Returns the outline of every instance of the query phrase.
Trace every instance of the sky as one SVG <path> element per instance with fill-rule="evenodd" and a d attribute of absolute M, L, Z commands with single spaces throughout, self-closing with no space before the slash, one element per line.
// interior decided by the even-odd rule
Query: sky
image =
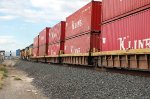
<path fill-rule="evenodd" d="M 38 35 L 40 31 L 44 29 L 46 27 L 51 27 L 61 21 L 65 21 L 66 17 L 70 15 L 77 10 L 92 0 L 0 0 L 0 50 L 13 51 L 17 50 L 18 49 L 22 49 L 29 45 L 33 43 L 33 41 L 34 37 Z M 99 1 L 101 0 L 97 0 L 95 1 Z"/>

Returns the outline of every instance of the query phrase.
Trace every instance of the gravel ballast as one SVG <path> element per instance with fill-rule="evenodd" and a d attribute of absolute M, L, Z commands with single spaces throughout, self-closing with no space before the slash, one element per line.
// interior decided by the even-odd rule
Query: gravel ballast
<path fill-rule="evenodd" d="M 102 72 L 89 69 L 70 67 L 58 65 L 45 64 L 41 63 L 35 63 L 23 61 L 18 61 L 16 65 L 17 68 L 26 72 L 30 77 L 34 78 L 33 83 L 35 86 L 42 90 L 45 95 L 51 99 L 149 99 L 150 97 L 150 78 L 135 76 L 127 75 L 116 73 Z"/>

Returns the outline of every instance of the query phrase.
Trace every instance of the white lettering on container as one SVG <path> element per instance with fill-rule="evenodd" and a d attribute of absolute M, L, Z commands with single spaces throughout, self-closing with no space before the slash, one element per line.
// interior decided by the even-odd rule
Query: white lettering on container
<path fill-rule="evenodd" d="M 120 50 L 133 49 L 137 49 L 146 48 L 150 48 L 150 38 L 138 40 L 134 40 L 134 41 L 129 40 L 129 39 L 128 35 L 127 37 L 123 37 L 119 38 L 118 39 L 120 43 L 119 42 L 120 46 Z"/>
<path fill-rule="evenodd" d="M 106 43 L 106 38 L 102 38 L 103 45 L 104 44 Z"/>
<path fill-rule="evenodd" d="M 72 28 L 73 30 L 82 26 L 83 24 L 82 25 L 82 20 L 78 20 L 77 22 L 72 21 Z"/>
<path fill-rule="evenodd" d="M 74 53 L 80 53 L 80 48 L 76 48 L 75 50 L 74 48 Z"/>
<path fill-rule="evenodd" d="M 74 48 L 72 45 L 70 51 L 71 49 L 71 53 L 78 54 L 76 53 L 80 53 L 80 48 Z"/>
<path fill-rule="evenodd" d="M 144 48 L 144 42 L 142 40 L 138 40 L 138 48 Z"/>
<path fill-rule="evenodd" d="M 58 37 L 57 36 L 57 34 L 55 33 L 51 33 L 51 37 L 54 38 Z"/>
<path fill-rule="evenodd" d="M 124 38 L 119 38 L 120 42 L 120 50 L 125 50 L 124 43 L 124 42 L 126 38 L 127 37 L 122 37 Z"/>
<path fill-rule="evenodd" d="M 142 41 L 146 42 L 146 48 L 150 48 L 150 39 L 145 39 Z"/>
<path fill-rule="evenodd" d="M 134 49 L 137 49 L 137 40 L 134 40 Z"/>
<path fill-rule="evenodd" d="M 71 54 L 73 51 L 73 46 L 71 46 Z"/>

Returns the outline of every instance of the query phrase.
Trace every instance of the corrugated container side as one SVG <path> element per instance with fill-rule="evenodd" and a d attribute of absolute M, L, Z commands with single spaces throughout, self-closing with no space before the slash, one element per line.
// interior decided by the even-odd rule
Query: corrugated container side
<path fill-rule="evenodd" d="M 46 44 L 39 46 L 39 56 L 44 56 L 48 55 L 48 47 L 47 49 L 48 45 Z"/>
<path fill-rule="evenodd" d="M 117 20 L 107 24 L 104 24 L 102 27 L 102 50 L 105 51 L 120 50 L 135 49 L 150 48 L 150 9 L 148 9 L 130 16 L 128 16 L 124 18 Z"/>
<path fill-rule="evenodd" d="M 39 56 L 39 48 L 37 47 L 38 48 L 33 48 L 33 55 L 34 57 Z"/>
<path fill-rule="evenodd" d="M 92 52 L 96 52 L 100 50 L 100 46 L 99 42 L 100 44 L 99 39 L 100 41 L 99 37 L 99 33 L 90 33 L 86 34 L 73 38 L 66 40 L 65 41 L 65 47 L 64 51 L 66 51 L 63 53 L 68 54 L 74 54 L 85 53 L 89 53 L 90 51 Z"/>
<path fill-rule="evenodd" d="M 49 32 L 49 44 L 54 43 L 60 41 L 64 41 L 65 37 L 65 23 L 66 22 L 62 21 L 61 22 L 52 27 Z"/>
<path fill-rule="evenodd" d="M 40 32 L 39 37 L 39 56 L 44 56 L 48 55 L 48 48 L 49 36 L 49 32 L 50 28 L 48 27 L 45 28 L 45 29 Z"/>
<path fill-rule="evenodd" d="M 49 45 L 48 50 L 48 55 L 57 56 L 55 55 L 60 55 L 62 51 L 63 53 L 64 49 L 64 42 L 57 42 L 59 43 L 51 44 Z"/>
<path fill-rule="evenodd" d="M 102 2 L 103 6 L 102 7 L 103 11 L 102 16 L 102 21 L 105 21 L 116 17 L 124 14 L 130 12 L 135 11 L 133 10 L 144 8 L 144 6 L 150 5 L 150 0 L 103 0 Z"/>
<path fill-rule="evenodd" d="M 38 47 L 39 45 L 39 36 L 36 36 L 34 39 L 33 47 Z"/>
<path fill-rule="evenodd" d="M 100 31 L 100 27 L 101 28 L 99 24 L 100 24 L 101 20 L 101 2 L 97 1 L 93 1 L 91 2 L 80 9 L 68 17 L 66 19 L 66 38 L 76 35 L 87 32 L 96 31 Z"/>
<path fill-rule="evenodd" d="M 48 27 L 47 27 L 39 33 L 39 46 L 46 44 L 48 44 L 49 40 L 49 32 L 50 28 Z"/>
<path fill-rule="evenodd" d="M 34 56 L 39 56 L 39 35 L 34 38 L 33 49 L 33 56 L 36 57 Z"/>

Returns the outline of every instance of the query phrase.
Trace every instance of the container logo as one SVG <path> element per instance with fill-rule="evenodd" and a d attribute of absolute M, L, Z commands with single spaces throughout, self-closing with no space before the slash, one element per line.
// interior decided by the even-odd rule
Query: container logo
<path fill-rule="evenodd" d="M 57 36 L 57 34 L 55 33 L 51 33 L 49 36 L 49 37 L 56 38 Z"/>
<path fill-rule="evenodd" d="M 76 53 L 74 54 L 80 53 L 80 48 L 74 48 L 72 45 L 71 47 L 71 53 Z"/>
<path fill-rule="evenodd" d="M 150 48 L 150 38 L 143 39 L 139 40 L 135 40 L 131 41 L 128 35 L 127 37 L 123 37 L 119 38 L 118 39 L 120 43 L 120 50 L 133 49 L 137 49 L 146 48 Z"/>
<path fill-rule="evenodd" d="M 104 44 L 106 43 L 106 38 L 102 38 L 103 45 Z"/>
<path fill-rule="evenodd" d="M 56 55 L 56 52 L 52 50 L 51 51 L 51 55 Z"/>
<path fill-rule="evenodd" d="M 67 50 L 67 46 L 65 46 L 64 49 Z"/>
<path fill-rule="evenodd" d="M 83 25 L 82 20 L 78 20 L 77 22 L 72 21 L 72 30 L 73 30 L 82 26 Z"/>

